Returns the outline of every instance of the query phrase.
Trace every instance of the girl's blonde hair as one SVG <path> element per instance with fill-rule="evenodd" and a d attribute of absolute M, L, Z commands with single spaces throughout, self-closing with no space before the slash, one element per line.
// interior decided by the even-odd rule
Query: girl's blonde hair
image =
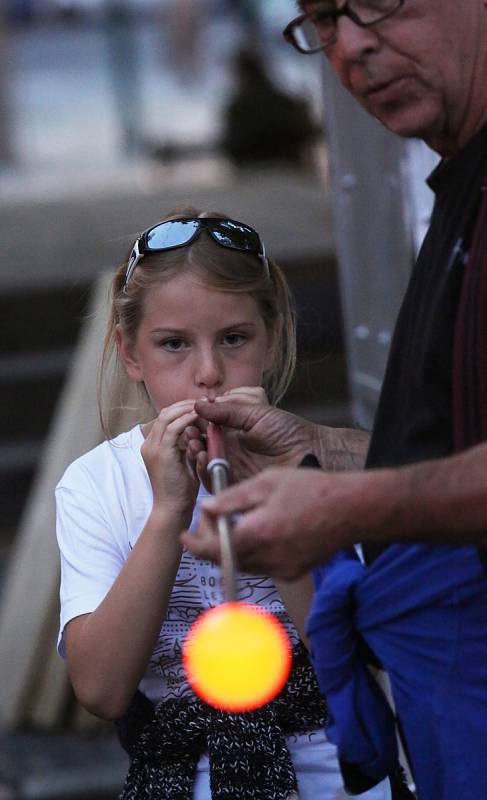
<path fill-rule="evenodd" d="M 112 417 L 126 407 L 127 388 L 130 383 L 118 354 L 115 333 L 118 324 L 123 335 L 129 342 L 134 341 L 143 315 L 145 295 L 154 287 L 185 271 L 195 275 L 204 285 L 221 291 L 248 294 L 255 300 L 274 345 L 274 356 L 271 367 L 264 375 L 263 386 L 271 403 L 275 404 L 282 398 L 292 379 L 296 362 L 296 336 L 294 303 L 284 274 L 275 262 L 269 259 L 269 275 L 264 271 L 260 258 L 255 254 L 224 248 L 217 244 L 204 231 L 191 245 L 158 253 L 147 254 L 141 259 L 124 289 L 128 258 L 119 266 L 112 280 L 110 292 L 110 310 L 99 373 L 98 392 L 98 404 L 102 428 L 108 439 L 112 437 Z M 222 213 L 202 212 L 188 205 L 168 213 L 161 221 L 177 218 L 215 217 L 226 218 Z M 138 416 L 149 418 L 154 413 L 143 385 L 138 384 L 141 391 L 137 403 Z"/>

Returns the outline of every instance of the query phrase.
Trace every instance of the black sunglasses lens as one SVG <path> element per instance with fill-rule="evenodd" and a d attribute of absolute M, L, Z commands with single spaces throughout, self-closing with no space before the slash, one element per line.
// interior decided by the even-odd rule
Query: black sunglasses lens
<path fill-rule="evenodd" d="M 146 246 L 148 250 L 163 250 L 181 246 L 189 242 L 194 235 L 199 226 L 198 220 L 169 220 L 149 230 L 146 235 Z"/>
<path fill-rule="evenodd" d="M 230 220 L 223 220 L 220 222 L 212 222 L 211 227 L 211 232 L 215 239 L 222 245 L 226 247 L 245 251 L 247 250 L 252 252 L 259 253 L 261 249 L 259 237 L 257 233 L 250 228 L 240 223 L 236 223 Z"/>

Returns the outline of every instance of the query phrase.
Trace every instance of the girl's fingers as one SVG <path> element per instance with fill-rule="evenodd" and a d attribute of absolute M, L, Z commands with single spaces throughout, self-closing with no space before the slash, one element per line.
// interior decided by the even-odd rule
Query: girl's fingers
<path fill-rule="evenodd" d="M 183 446 L 182 437 L 180 437 L 179 442 L 179 448 L 187 452 L 189 457 L 195 460 L 199 453 L 206 452 L 206 446 L 202 441 L 198 440 L 191 440 L 187 445 Z"/>
<path fill-rule="evenodd" d="M 194 425 L 189 425 L 182 433 L 180 437 L 181 447 L 187 447 L 190 443 L 194 441 L 201 442 L 201 432 L 199 428 Z"/>
<path fill-rule="evenodd" d="M 228 391 L 216 398 L 215 402 L 219 403 L 224 402 L 248 402 L 258 404 L 268 404 L 268 399 L 263 387 L 239 387 Z"/>
<path fill-rule="evenodd" d="M 180 449 L 185 450 L 189 448 L 193 443 L 197 443 L 204 447 L 202 440 L 202 436 L 201 432 L 199 428 L 193 425 L 189 425 L 183 432 L 180 436 L 178 444 Z"/>
<path fill-rule="evenodd" d="M 187 438 L 188 442 L 191 440 L 196 439 L 201 440 L 201 430 L 197 426 L 191 425 L 186 428 L 186 429 L 183 435 Z"/>
<path fill-rule="evenodd" d="M 185 460 L 186 467 L 188 472 L 191 479 L 197 480 L 199 478 L 198 477 L 194 461 L 193 462 L 190 458 L 186 457 Z"/>
<path fill-rule="evenodd" d="M 186 427 L 194 422 L 197 412 L 191 411 L 169 422 L 158 419 L 142 447 L 146 451 L 153 448 L 155 453 L 160 453 L 163 446 L 168 446 L 171 448 L 186 449 L 179 447 L 178 442 Z"/>
<path fill-rule="evenodd" d="M 268 399 L 264 396 L 260 397 L 252 396 L 243 393 L 239 394 L 235 394 L 231 396 L 223 396 L 216 401 L 218 403 L 225 403 L 229 404 L 234 403 L 244 403 L 252 405 L 269 405 Z"/>
<path fill-rule="evenodd" d="M 234 394 L 240 393 L 242 392 L 248 394 L 265 394 L 263 387 L 259 386 L 239 386 L 226 391 L 222 396 L 230 396 Z"/>
<path fill-rule="evenodd" d="M 206 450 L 202 450 L 197 456 L 195 462 L 196 473 L 198 478 L 205 488 L 209 491 L 210 489 L 209 478 L 207 469 L 208 463 L 208 456 Z"/>
<path fill-rule="evenodd" d="M 170 424 L 182 416 L 188 414 L 193 414 L 193 421 L 196 421 L 197 416 L 194 410 L 194 401 L 189 400 L 181 401 L 161 410 L 159 414 L 155 419 L 147 438 L 152 440 L 156 444 L 160 444 L 167 428 Z"/>
<path fill-rule="evenodd" d="M 166 420 L 168 422 L 176 419 L 183 414 L 188 412 L 194 410 L 195 402 L 194 400 L 184 400 L 173 404 L 162 409 L 161 410 L 157 418 L 162 421 Z"/>
<path fill-rule="evenodd" d="M 197 416 L 195 411 L 191 411 L 173 420 L 166 425 L 165 433 L 165 437 L 169 436 L 175 444 L 188 426 L 190 426 Z"/>

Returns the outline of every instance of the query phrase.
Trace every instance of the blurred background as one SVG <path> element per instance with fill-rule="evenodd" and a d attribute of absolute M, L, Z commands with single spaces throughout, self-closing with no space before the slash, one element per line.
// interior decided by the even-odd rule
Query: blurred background
<path fill-rule="evenodd" d="M 284 406 L 328 423 L 345 424 L 349 419 L 347 379 L 328 180 L 328 158 L 323 126 L 323 83 L 320 60 L 302 58 L 282 40 L 282 28 L 296 14 L 293 0 L 4 0 L 0 12 L 0 219 L 2 247 L 0 301 L 0 798 L 115 798 L 127 766 L 110 728 L 81 711 L 73 699 L 62 662 L 56 657 L 58 564 L 54 534 L 53 487 L 70 461 L 101 439 L 95 408 L 96 363 L 102 331 L 93 308 L 104 300 L 104 277 L 120 262 L 137 234 L 183 201 L 245 220 L 260 231 L 272 256 L 283 266 L 295 292 L 299 315 L 300 370 Z"/>

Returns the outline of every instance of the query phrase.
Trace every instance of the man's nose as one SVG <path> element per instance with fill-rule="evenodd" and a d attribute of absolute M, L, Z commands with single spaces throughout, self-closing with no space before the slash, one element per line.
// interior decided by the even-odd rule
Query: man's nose
<path fill-rule="evenodd" d="M 359 25 L 346 15 L 342 15 L 336 21 L 336 29 L 335 40 L 333 46 L 333 56 L 347 62 L 361 62 L 368 53 L 372 53 L 379 48 L 379 40 L 374 27 L 364 27 Z"/>
<path fill-rule="evenodd" d="M 202 388 L 206 388 L 217 387 L 223 383 L 223 367 L 221 358 L 217 352 L 213 349 L 200 351 L 197 357 L 197 361 L 195 373 L 195 383 Z"/>

